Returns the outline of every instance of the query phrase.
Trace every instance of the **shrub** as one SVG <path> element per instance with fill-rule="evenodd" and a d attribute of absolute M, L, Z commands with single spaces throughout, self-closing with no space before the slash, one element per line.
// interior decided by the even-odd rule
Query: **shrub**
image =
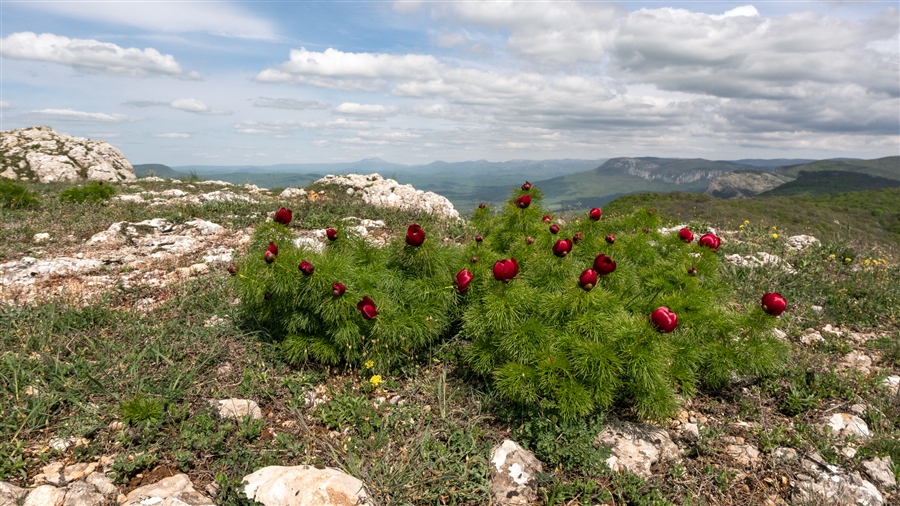
<path fill-rule="evenodd" d="M 492 387 L 506 400 L 557 413 L 562 420 L 572 420 L 617 402 L 632 403 L 641 417 L 658 418 L 671 414 L 678 405 L 678 395 L 692 396 L 701 382 L 715 389 L 727 385 L 734 375 L 762 375 L 774 372 L 783 361 L 787 347 L 771 335 L 774 318 L 762 311 L 758 300 L 736 302 L 731 288 L 719 279 L 719 254 L 715 249 L 685 242 L 677 233 L 661 234 L 659 218 L 652 211 L 642 210 L 613 219 L 591 219 L 588 214 L 567 223 L 544 222 L 539 188 L 516 190 L 498 214 L 486 206 L 477 208 L 470 222 L 478 236 L 468 244 L 440 246 L 435 236 L 416 246 L 420 239 L 415 228 L 383 250 L 340 231 L 321 254 L 293 246 L 288 227 L 271 222 L 258 227 L 251 251 L 238 265 L 238 282 L 245 311 L 276 338 L 283 338 L 283 349 L 289 361 L 296 364 L 311 360 L 331 365 L 372 366 L 377 373 L 402 364 L 454 329 L 469 343 L 464 354 L 471 369 L 489 379 Z M 263 255 L 272 242 L 280 249 L 269 264 Z M 586 276 L 585 272 L 594 265 L 598 272 Z"/>
<path fill-rule="evenodd" d="M 30 207 L 39 204 L 39 200 L 36 193 L 28 190 L 24 187 L 6 178 L 0 178 L 0 208 L 5 208 L 14 209 Z"/>
<path fill-rule="evenodd" d="M 83 186 L 76 186 L 60 192 L 59 197 L 60 201 L 65 202 L 75 202 L 79 203 L 87 201 L 94 202 L 98 202 L 108 200 L 115 194 L 115 190 L 111 185 L 100 182 L 96 182 Z"/>

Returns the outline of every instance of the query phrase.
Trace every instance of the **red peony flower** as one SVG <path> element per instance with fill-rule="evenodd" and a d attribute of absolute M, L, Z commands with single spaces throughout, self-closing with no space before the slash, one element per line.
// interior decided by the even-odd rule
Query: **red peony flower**
<path fill-rule="evenodd" d="M 480 203 L 478 206 L 479 209 L 483 209 L 487 207 L 488 206 L 484 203 Z"/>
<path fill-rule="evenodd" d="M 598 273 L 594 270 L 589 268 L 583 271 L 580 276 L 579 281 L 579 286 L 585 290 L 590 291 L 597 283 L 598 277 Z"/>
<path fill-rule="evenodd" d="M 466 269 L 461 269 L 455 276 L 455 282 L 459 293 L 463 293 L 467 291 L 470 283 L 474 277 L 470 271 Z"/>
<path fill-rule="evenodd" d="M 531 203 L 531 195 L 525 195 L 520 197 L 519 197 L 514 200 L 514 204 L 518 207 L 523 209 L 528 207 Z"/>
<path fill-rule="evenodd" d="M 378 315 L 377 310 L 374 302 L 369 296 L 364 296 L 362 300 L 358 302 L 357 309 L 361 312 L 363 317 L 368 320 L 374 319 Z"/>
<path fill-rule="evenodd" d="M 423 229 L 417 224 L 409 225 L 406 235 L 406 242 L 408 245 L 416 247 L 421 245 L 425 240 L 425 233 Z"/>
<path fill-rule="evenodd" d="M 229 267 L 227 269 L 230 275 L 234 276 L 237 275 L 238 271 L 238 267 L 237 266 L 232 264 L 233 265 L 229 265 Z"/>
<path fill-rule="evenodd" d="M 787 304 L 785 299 L 779 293 L 765 293 L 761 300 L 762 308 L 768 313 L 774 316 L 778 316 L 784 312 Z"/>
<path fill-rule="evenodd" d="M 309 262 L 304 260 L 299 263 L 298 268 L 304 275 L 308 276 L 313 274 L 314 270 L 314 266 Z"/>
<path fill-rule="evenodd" d="M 715 235 L 711 233 L 707 233 L 700 237 L 697 243 L 701 246 L 707 247 L 715 251 L 719 247 L 721 242 L 719 238 Z"/>
<path fill-rule="evenodd" d="M 543 222 L 549 222 L 551 221 L 551 217 L 548 215 L 544 215 L 542 219 Z"/>
<path fill-rule="evenodd" d="M 483 242 L 484 239 L 482 235 L 476 235 L 475 237 L 475 241 L 479 243 Z"/>
<path fill-rule="evenodd" d="M 549 229 L 552 234 L 556 234 L 559 232 L 560 228 L 558 225 L 554 224 L 550 226 Z"/>
<path fill-rule="evenodd" d="M 332 228 L 330 228 L 326 230 L 326 234 L 327 238 L 331 241 L 334 241 L 338 239 L 338 234 L 336 230 Z"/>
<path fill-rule="evenodd" d="M 528 191 L 532 188 L 532 184 L 530 182 L 526 181 L 521 187 L 523 191 Z"/>
<path fill-rule="evenodd" d="M 517 261 L 513 258 L 509 259 L 503 259 L 496 262 L 493 267 L 493 274 L 495 279 L 499 281 L 510 281 L 518 274 L 519 268 Z"/>
<path fill-rule="evenodd" d="M 650 316 L 650 320 L 655 327 L 661 332 L 666 333 L 672 332 L 678 326 L 678 317 L 674 312 L 670 311 L 668 307 L 663 306 L 653 311 Z"/>
<path fill-rule="evenodd" d="M 692 276 L 696 276 L 698 271 L 697 271 L 696 267 L 692 266 L 687 270 L 687 273 Z"/>
<path fill-rule="evenodd" d="M 693 233 L 687 228 L 682 228 L 678 233 L 680 238 L 685 242 L 689 243 L 693 241 Z"/>
<path fill-rule="evenodd" d="M 601 219 L 602 215 L 602 210 L 599 208 L 592 208 L 589 212 L 589 216 L 591 220 L 598 221 Z"/>
<path fill-rule="evenodd" d="M 573 243 L 571 239 L 560 239 L 562 240 L 557 240 L 552 249 L 554 254 L 559 257 L 564 257 L 570 253 L 572 249 Z"/>
<path fill-rule="evenodd" d="M 269 248 L 264 252 L 264 258 L 265 262 L 271 264 L 275 259 L 278 253 L 278 249 L 274 242 L 270 242 Z"/>
<path fill-rule="evenodd" d="M 616 270 L 616 262 L 611 259 L 611 258 L 604 254 L 600 254 L 594 259 L 593 269 L 600 275 L 608 275 Z"/>
<path fill-rule="evenodd" d="M 284 225 L 288 225 L 292 218 L 292 211 L 283 207 L 282 207 L 277 211 L 275 212 L 274 219 L 275 222 Z"/>
<path fill-rule="evenodd" d="M 574 234 L 572 239 L 575 244 L 576 244 L 580 243 L 583 238 L 583 233 L 579 231 Z"/>
<path fill-rule="evenodd" d="M 609 244 L 613 244 L 615 241 L 615 236 L 611 234 L 609 234 L 605 236 L 605 241 Z"/>
<path fill-rule="evenodd" d="M 334 283 L 332 288 L 333 288 L 332 292 L 334 296 L 341 296 L 345 293 L 346 287 L 344 284 L 340 283 Z"/>

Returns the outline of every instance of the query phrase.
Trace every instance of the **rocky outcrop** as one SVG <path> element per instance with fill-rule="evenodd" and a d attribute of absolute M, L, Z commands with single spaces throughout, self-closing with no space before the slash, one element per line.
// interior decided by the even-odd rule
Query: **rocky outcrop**
<path fill-rule="evenodd" d="M 769 172 L 759 171 L 737 171 L 718 176 L 712 180 L 704 193 L 714 198 L 727 199 L 752 196 L 772 189 L 792 179 L 787 177 Z"/>
<path fill-rule="evenodd" d="M 337 469 L 326 467 L 321 469 L 311 466 L 304 465 L 291 467 L 279 466 L 271 466 L 260 469 L 244 477 L 242 481 L 245 485 L 244 492 L 248 498 L 266 506 L 349 506 L 370 504 L 366 488 L 362 481 Z"/>
<path fill-rule="evenodd" d="M 425 212 L 444 218 L 458 219 L 459 215 L 450 201 L 441 195 L 416 189 L 410 185 L 402 185 L 392 179 L 384 179 L 378 174 L 363 175 L 351 174 L 342 176 L 328 175 L 318 180 L 314 184 L 334 185 L 347 188 L 347 194 L 356 196 L 366 203 L 373 206 Z"/>
<path fill-rule="evenodd" d="M 132 165 L 119 150 L 105 142 L 74 137 L 57 133 L 49 127 L 40 126 L 0 132 L 0 176 L 12 179 L 35 180 L 44 183 L 48 182 L 89 180 L 110 181 L 130 181 L 136 179 Z"/>
<path fill-rule="evenodd" d="M 537 476 L 543 472 L 543 467 L 532 452 L 528 451 L 512 440 L 504 440 L 501 444 L 494 447 L 491 453 L 491 482 L 490 489 L 494 504 L 500 506 L 514 506 L 535 504 L 537 500 Z"/>

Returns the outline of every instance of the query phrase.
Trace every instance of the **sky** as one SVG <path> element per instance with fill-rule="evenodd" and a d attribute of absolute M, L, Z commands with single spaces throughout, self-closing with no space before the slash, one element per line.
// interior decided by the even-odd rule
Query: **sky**
<path fill-rule="evenodd" d="M 421 164 L 437 161 L 636 157 L 651 156 L 731 160 L 745 158 L 874 158 L 900 154 L 900 14 L 898 1 L 765 1 L 761 2 L 677 1 L 265 1 L 82 1 L 0 0 L 0 131 L 45 124 L 62 133 L 107 141 L 122 151 L 132 164 L 161 163 L 173 166 L 345 162 L 377 157 L 394 163 Z"/>

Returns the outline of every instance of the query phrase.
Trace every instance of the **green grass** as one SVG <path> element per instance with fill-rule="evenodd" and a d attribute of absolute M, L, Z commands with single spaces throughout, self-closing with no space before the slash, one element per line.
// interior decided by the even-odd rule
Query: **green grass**
<path fill-rule="evenodd" d="M 0 178 L 0 209 L 16 209 L 33 207 L 39 204 L 39 200 L 35 192 L 30 191 L 23 186 L 15 183 L 6 178 Z"/>
<path fill-rule="evenodd" d="M 711 389 L 700 384 L 691 409 L 710 418 L 701 428 L 701 440 L 678 465 L 659 467 L 651 478 L 609 472 L 601 464 L 608 452 L 592 442 L 609 418 L 635 419 L 634 407 L 623 402 L 596 416 L 563 423 L 546 413 L 524 410 L 497 397 L 465 364 L 462 344 L 449 336 L 420 358 L 389 374 L 378 388 L 368 383 L 370 371 L 285 363 L 280 346 L 235 317 L 234 292 L 226 274 L 216 271 L 183 284 L 136 290 L 110 287 L 104 298 L 84 305 L 52 300 L 0 307 L 0 479 L 22 486 L 42 466 L 51 461 L 91 461 L 99 455 L 119 455 L 112 469 L 121 485 L 160 464 L 189 474 L 199 491 L 214 480 L 220 487 L 219 504 L 242 504 L 240 478 L 265 465 L 334 465 L 365 481 L 378 504 L 487 504 L 491 447 L 510 436 L 536 453 L 545 466 L 538 480 L 542 504 L 749 504 L 786 491 L 765 484 L 798 471 L 788 465 L 767 463 L 742 482 L 724 457 L 719 439 L 736 419 L 759 424 L 745 437 L 766 455 L 779 446 L 818 451 L 829 461 L 855 471 L 863 458 L 888 455 L 900 463 L 900 399 L 877 388 L 884 376 L 900 372 L 900 269 L 890 255 L 894 243 L 877 241 L 877 233 L 886 234 L 897 192 L 885 191 L 789 201 L 745 199 L 724 205 L 681 195 L 631 196 L 608 205 L 603 213 L 625 212 L 627 206 L 654 207 L 666 218 L 698 224 L 704 220 L 736 230 L 745 218 L 751 221 L 739 235 L 725 237 L 720 254 L 768 252 L 783 256 L 798 272 L 792 275 L 775 268 L 740 269 L 723 266 L 721 274 L 744 300 L 756 301 L 761 291 L 780 291 L 790 304 L 777 323 L 793 342 L 802 330 L 830 323 L 846 330 L 876 332 L 878 337 L 859 347 L 837 338 L 814 347 L 794 346 L 790 362 L 781 373 L 739 386 Z M 42 207 L 0 210 L 0 261 L 27 255 L 34 232 L 50 232 L 56 247 L 74 248 L 115 221 L 162 217 L 178 223 L 199 217 L 237 229 L 257 224 L 282 203 L 278 202 L 159 206 L 59 202 L 54 196 L 72 185 L 22 185 L 40 196 Z M 446 238 L 468 238 L 473 232 L 460 224 L 442 224 L 426 216 L 364 207 L 325 187 L 329 199 L 287 205 L 294 210 L 293 228 L 325 228 L 346 215 L 385 220 L 390 230 L 401 233 L 411 219 L 428 224 Z M 836 443 L 816 428 L 818 418 L 832 408 L 862 401 L 870 408 L 863 416 L 874 435 L 852 459 L 834 450 Z M 790 203 L 796 213 L 816 212 L 821 223 L 837 218 L 833 237 L 823 233 L 821 247 L 793 254 L 783 248 L 783 237 L 806 229 L 790 222 Z M 266 415 L 263 421 L 220 420 L 206 401 L 233 397 L 257 400 Z M 869 376 L 834 372 L 848 345 L 872 354 L 879 372 Z M 90 444 L 63 452 L 43 450 L 51 437 L 86 437 Z M 155 191 L 177 187 L 193 193 L 212 191 L 217 187 L 139 183 Z M 151 294 L 163 303 L 151 313 L 135 310 L 134 303 Z M 325 404 L 307 407 L 304 399 L 313 387 L 327 396 Z M 221 326 L 204 324 L 214 314 L 226 320 Z M 115 422 L 127 422 L 124 430 L 109 430 Z M 866 265 L 884 255 L 889 262 Z M 782 237 L 771 239 L 773 224 Z"/>

